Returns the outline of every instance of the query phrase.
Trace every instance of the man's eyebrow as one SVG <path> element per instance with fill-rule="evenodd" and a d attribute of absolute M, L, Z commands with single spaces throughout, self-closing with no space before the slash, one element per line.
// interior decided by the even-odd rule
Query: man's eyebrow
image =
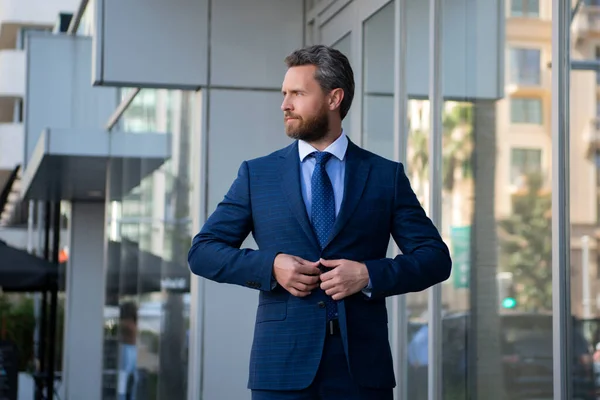
<path fill-rule="evenodd" d="M 282 89 L 282 93 L 290 92 L 291 93 L 305 93 L 306 91 L 307 90 L 299 89 L 292 89 L 288 90 Z"/>

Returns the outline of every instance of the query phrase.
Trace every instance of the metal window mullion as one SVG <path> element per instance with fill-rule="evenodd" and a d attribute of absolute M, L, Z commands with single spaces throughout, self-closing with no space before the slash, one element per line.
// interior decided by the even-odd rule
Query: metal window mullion
<path fill-rule="evenodd" d="M 407 10 L 407 0 L 395 0 L 394 19 L 394 96 L 393 100 L 394 124 L 394 157 L 396 161 L 406 164 L 408 136 L 408 96 L 406 88 L 407 32 L 406 14 Z M 395 368 L 398 384 L 395 389 L 394 400 L 408 400 L 408 394 L 407 390 L 408 382 L 407 331 L 408 321 L 406 297 L 403 295 L 392 297 L 392 346 L 395 357 Z M 397 244 L 394 249 L 396 255 L 401 254 Z"/>
<path fill-rule="evenodd" d="M 442 109 L 443 105 L 442 86 L 442 22 L 443 16 L 441 0 L 429 0 L 429 98 L 430 103 L 429 170 L 430 188 L 429 192 L 430 206 L 430 217 L 437 228 L 441 230 L 441 225 L 442 153 Z M 429 348 L 428 359 L 428 399 L 433 400 L 442 400 L 441 381 L 441 358 L 442 354 L 441 339 L 441 285 L 438 284 L 429 289 L 428 319 L 429 327 L 428 344 Z"/>
<path fill-rule="evenodd" d="M 192 232 L 199 232 L 202 226 L 208 217 L 208 104 L 208 90 L 196 92 L 194 106 L 196 110 L 195 115 L 202 116 L 194 119 L 192 128 L 193 140 L 193 154 L 199 154 L 198 160 L 193 169 L 192 181 L 197 183 L 193 186 L 192 203 Z M 205 280 L 199 276 L 190 273 L 190 337 L 187 400 L 199 400 L 203 399 L 204 371 L 205 299 Z"/>
<path fill-rule="evenodd" d="M 570 216 L 569 197 L 570 193 L 569 174 L 570 169 L 569 154 L 569 136 L 570 110 L 569 106 L 570 86 L 569 76 L 570 72 L 570 25 L 571 3 L 564 0 L 552 0 L 552 118 L 552 257 L 553 321 L 553 346 L 554 400 L 566 400 L 572 398 L 571 371 L 572 352 L 570 347 L 572 326 L 570 300 Z"/>
<path fill-rule="evenodd" d="M 363 61 L 364 57 L 364 28 L 362 16 L 358 12 L 352 26 L 351 36 L 352 56 L 354 63 L 354 72 L 355 82 L 360 82 L 360 84 L 356 84 L 353 102 L 353 111 L 351 115 L 351 126 L 352 128 L 350 133 L 353 140 L 361 147 L 365 144 L 363 124 L 364 126 L 364 89 L 366 76 L 365 73 L 365 66 Z M 358 7 L 358 4 L 354 6 Z"/>

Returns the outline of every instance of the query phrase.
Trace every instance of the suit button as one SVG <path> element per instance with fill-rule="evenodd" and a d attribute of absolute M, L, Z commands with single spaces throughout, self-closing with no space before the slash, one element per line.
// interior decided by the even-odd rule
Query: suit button
<path fill-rule="evenodd" d="M 325 303 L 324 301 L 320 301 L 316 304 L 318 304 L 319 308 L 325 308 Z"/>

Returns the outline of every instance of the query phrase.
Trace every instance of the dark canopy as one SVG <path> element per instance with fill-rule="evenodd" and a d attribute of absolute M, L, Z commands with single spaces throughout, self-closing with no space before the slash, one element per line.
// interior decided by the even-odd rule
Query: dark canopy
<path fill-rule="evenodd" d="M 58 268 L 52 263 L 22 250 L 10 246 L 5 242 L 0 240 L 0 286 L 3 291 L 8 292 L 32 292 L 49 290 L 53 284 L 57 284 L 58 280 Z"/>
<path fill-rule="evenodd" d="M 171 292 L 178 292 L 187 293 L 190 289 L 190 273 L 187 263 L 181 263 L 165 260 L 153 253 L 140 249 L 138 242 L 123 238 L 122 241 L 108 241 L 107 290 L 107 295 L 127 295 L 142 294 L 164 290 Z"/>

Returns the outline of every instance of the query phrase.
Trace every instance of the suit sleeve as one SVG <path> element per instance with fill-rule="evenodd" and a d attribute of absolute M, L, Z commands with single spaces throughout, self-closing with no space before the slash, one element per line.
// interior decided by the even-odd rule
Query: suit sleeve
<path fill-rule="evenodd" d="M 272 268 L 276 252 L 248 249 L 239 249 L 243 242 L 253 229 L 249 184 L 249 175 L 248 164 L 244 161 L 239 170 L 238 175 L 223 200 L 206 222 L 201 230 L 194 238 L 188 254 L 188 263 L 192 273 L 217 282 L 233 284 L 264 290 L 271 290 Z"/>
<path fill-rule="evenodd" d="M 402 254 L 395 257 L 369 261 L 365 262 L 370 276 L 372 297 L 382 297 L 413 292 L 421 291 L 447 279 L 450 275 L 452 264 L 448 248 L 442 239 L 438 231 L 421 206 L 404 171 L 402 164 L 398 164 L 396 175 L 394 207 L 392 221 L 392 235 Z"/>

